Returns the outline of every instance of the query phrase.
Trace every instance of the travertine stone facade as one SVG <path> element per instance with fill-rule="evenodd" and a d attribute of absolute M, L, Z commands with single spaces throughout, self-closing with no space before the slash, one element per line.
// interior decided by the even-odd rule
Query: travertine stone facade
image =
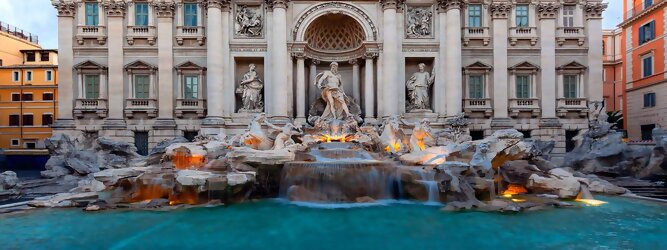
<path fill-rule="evenodd" d="M 319 90 L 314 84 L 317 74 L 337 61 L 346 94 L 360 104 L 364 121 L 369 122 L 391 115 L 401 115 L 410 120 L 429 118 L 435 128 L 445 128 L 446 120 L 463 112 L 470 118 L 472 134 L 489 134 L 496 129 L 512 127 L 537 137 L 558 140 L 556 152 L 565 151 L 565 131 L 587 129 L 586 109 L 589 101 L 602 99 L 601 11 L 607 6 L 599 0 L 386 0 L 376 1 L 203 0 L 53 0 L 53 5 L 59 10 L 60 92 L 61 105 L 56 128 L 64 132 L 109 134 L 132 142 L 138 133 L 147 132 L 151 145 L 167 137 L 178 135 L 236 133 L 245 126 L 254 113 L 243 111 L 243 99 L 235 92 L 252 63 L 263 85 L 264 112 L 275 121 L 297 120 L 304 123 L 310 107 L 319 97 Z M 408 107 L 410 98 L 406 83 L 423 62 L 425 72 L 435 76 L 428 91 L 430 107 L 412 112 Z M 128 66 L 137 64 L 144 68 L 128 70 Z"/>

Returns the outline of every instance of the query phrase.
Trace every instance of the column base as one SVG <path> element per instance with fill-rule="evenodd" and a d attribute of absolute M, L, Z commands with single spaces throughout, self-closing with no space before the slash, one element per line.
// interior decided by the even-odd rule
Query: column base
<path fill-rule="evenodd" d="M 367 117 L 365 118 L 364 119 L 364 125 L 372 125 L 378 123 L 378 119 L 374 117 Z"/>
<path fill-rule="evenodd" d="M 563 125 L 558 118 L 541 118 L 539 122 L 539 127 L 544 128 L 561 128 Z"/>
<path fill-rule="evenodd" d="M 513 128 L 514 126 L 514 122 L 509 118 L 494 118 L 491 120 L 491 124 L 490 126 L 494 129 L 506 129 Z"/>
<path fill-rule="evenodd" d="M 153 126 L 153 129 L 160 130 L 173 130 L 176 128 L 176 124 L 174 119 L 172 118 L 157 118 Z"/>
<path fill-rule="evenodd" d="M 102 125 L 102 129 L 107 130 L 123 130 L 127 128 L 126 123 L 124 119 L 110 118 L 109 118 L 105 120 L 104 121 Z"/>
<path fill-rule="evenodd" d="M 294 119 L 295 126 L 297 124 L 299 124 L 303 125 L 307 124 L 307 119 L 303 117 L 298 117 Z"/>
<path fill-rule="evenodd" d="M 76 127 L 76 125 L 74 119 L 57 119 L 51 126 L 53 130 L 66 130 L 75 129 Z"/>
<path fill-rule="evenodd" d="M 200 133 L 200 135 L 209 136 L 215 136 L 223 134 L 224 135 L 224 131 L 223 127 L 225 124 L 225 120 L 221 117 L 206 117 L 202 122 Z"/>
<path fill-rule="evenodd" d="M 273 116 L 268 119 L 271 123 L 276 124 L 286 124 L 291 122 L 291 120 L 289 117 L 283 116 Z"/>

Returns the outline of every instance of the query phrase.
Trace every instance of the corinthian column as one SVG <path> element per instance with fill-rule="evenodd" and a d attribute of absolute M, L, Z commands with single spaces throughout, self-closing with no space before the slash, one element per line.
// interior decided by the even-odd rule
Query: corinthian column
<path fill-rule="evenodd" d="M 588 79 L 584 86 L 587 86 L 586 95 L 589 101 L 603 101 L 603 87 L 602 78 L 603 72 L 602 55 L 602 51 L 600 48 L 602 45 L 602 12 L 606 9 L 608 5 L 598 0 L 589 0 L 585 6 L 587 23 L 586 27 L 587 31 L 587 39 L 589 46 L 587 62 L 588 60 Z"/>
<path fill-rule="evenodd" d="M 397 10 L 403 2 L 403 0 L 381 0 L 383 11 L 383 32 L 382 69 L 383 74 L 382 99 L 382 116 L 399 115 L 399 94 L 400 82 L 398 76 L 398 68 L 400 57 L 400 39 L 398 30 Z"/>
<path fill-rule="evenodd" d="M 162 39 L 164 38 L 173 38 L 173 21 L 175 6 L 174 2 L 155 2 L 154 5 L 157 18 L 157 33 L 160 38 L 157 39 L 158 55 L 158 84 L 157 88 L 158 92 L 158 118 L 152 128 L 166 130 L 175 129 L 176 124 L 173 118 L 174 97 L 173 92 L 173 39 Z"/>
<path fill-rule="evenodd" d="M 556 119 L 556 95 L 557 91 L 556 86 L 556 68 L 555 53 L 556 43 L 555 39 L 556 20 L 560 6 L 558 3 L 540 3 L 537 8 L 539 13 L 540 23 L 540 41 L 541 53 L 540 57 L 541 71 L 541 78 L 540 83 L 541 89 L 541 93 L 540 97 L 541 101 L 542 119 Z"/>
<path fill-rule="evenodd" d="M 74 90 L 73 63 L 73 51 L 74 23 L 74 17 L 77 8 L 76 3 L 68 2 L 54 2 L 53 5 L 57 10 L 58 14 L 58 50 L 59 54 L 58 59 L 58 107 L 57 118 L 55 122 L 52 126 L 54 130 L 67 129 L 71 129 L 75 127 L 73 118 Z"/>
<path fill-rule="evenodd" d="M 460 0 L 446 0 L 446 12 L 447 23 L 446 32 L 446 45 L 445 60 L 446 58 L 445 73 L 446 78 L 445 80 L 447 117 L 454 117 L 462 112 L 462 103 L 463 99 L 462 90 L 462 53 L 461 30 L 461 18 L 460 9 L 462 4 Z"/>
<path fill-rule="evenodd" d="M 305 58 L 302 52 L 294 55 L 297 60 L 296 65 L 297 69 L 296 82 L 296 108 L 297 106 L 296 118 L 302 122 L 306 121 L 305 111 L 306 101 L 306 90 L 305 67 Z"/>
<path fill-rule="evenodd" d="M 223 108 L 225 99 L 223 97 L 224 89 L 223 85 L 224 75 L 224 67 L 223 36 L 224 27 L 222 22 L 227 21 L 222 19 L 222 9 L 226 8 L 226 4 L 219 0 L 207 1 L 207 75 L 206 79 L 207 89 L 207 116 L 202 125 L 208 127 L 218 129 L 207 129 L 205 134 L 217 134 L 221 131 L 218 131 L 224 123 L 223 116 Z"/>
<path fill-rule="evenodd" d="M 127 3 L 120 1 L 107 1 L 103 6 L 108 17 L 107 33 L 108 61 L 108 109 L 109 111 L 108 116 L 103 125 L 104 129 L 125 129 L 126 125 L 123 115 L 123 111 L 125 106 L 124 99 L 124 94 L 125 84 L 123 75 L 123 46 L 124 38 L 123 31 L 125 30 L 123 20 Z"/>
<path fill-rule="evenodd" d="M 374 107 L 375 103 L 374 76 L 375 69 L 374 66 L 374 58 L 377 57 L 377 53 L 367 52 L 364 56 L 365 61 L 364 74 L 364 88 L 363 92 L 364 98 L 363 102 L 364 108 L 364 115 L 365 113 L 364 121 L 367 123 L 375 121 L 375 114 Z"/>
<path fill-rule="evenodd" d="M 447 43 L 446 39 L 447 21 L 446 9 L 447 5 L 447 1 L 440 0 L 438 3 L 438 30 L 437 34 L 439 41 L 439 52 L 436 61 L 435 78 L 433 96 L 433 104 L 434 112 L 438 114 L 439 117 L 444 117 L 447 115 L 446 104 L 446 92 L 445 81 L 446 77 L 445 66 L 447 64 L 446 60 Z"/>
<path fill-rule="evenodd" d="M 274 119 L 287 120 L 288 118 L 288 89 L 289 88 L 287 71 L 292 69 L 290 64 L 288 68 L 287 37 L 287 22 L 286 11 L 289 0 L 269 0 L 269 7 L 273 9 L 272 26 L 273 30 L 272 35 L 272 48 L 270 64 L 273 73 L 272 78 L 273 82 L 269 82 L 266 84 L 272 84 L 271 91 L 268 93 L 272 95 L 271 102 L 267 107 L 268 116 Z"/>
<path fill-rule="evenodd" d="M 510 3 L 497 2 L 491 5 L 492 20 L 493 40 L 493 115 L 493 119 L 491 123 L 491 127 L 512 127 L 508 114 L 508 59 L 507 55 L 508 43 L 508 20 L 509 14 L 512 8 Z"/>
<path fill-rule="evenodd" d="M 356 103 L 360 104 L 360 72 L 359 63 L 357 59 L 352 59 L 354 60 L 349 60 L 349 63 L 352 64 L 353 69 L 352 72 L 352 95 Z"/>

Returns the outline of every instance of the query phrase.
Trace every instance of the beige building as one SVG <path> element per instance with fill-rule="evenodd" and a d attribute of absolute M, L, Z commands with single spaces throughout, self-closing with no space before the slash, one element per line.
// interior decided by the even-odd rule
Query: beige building
<path fill-rule="evenodd" d="M 588 102 L 602 100 L 602 42 L 601 15 L 606 6 L 599 0 L 387 0 L 377 1 L 199 0 L 115 0 L 52 0 L 58 11 L 60 70 L 58 119 L 54 127 L 58 130 L 80 136 L 110 136 L 133 142 L 144 149 L 164 139 L 179 135 L 191 137 L 197 134 L 239 133 L 259 110 L 274 120 L 305 122 L 320 96 L 315 83 L 318 73 L 329 68 L 330 63 L 337 62 L 346 94 L 358 104 L 364 121 L 373 122 L 390 115 L 400 115 L 410 120 L 431 118 L 433 128 L 444 129 L 447 119 L 464 112 L 471 121 L 471 135 L 477 138 L 498 129 L 515 128 L 529 136 L 557 141 L 556 153 L 566 152 L 566 138 L 587 127 Z M 413 90 L 405 86 L 422 62 L 427 73 L 435 76 L 419 99 L 428 106 L 415 108 Z M 245 78 L 261 79 L 260 107 L 246 105 L 247 86 Z M 255 70 L 248 73 L 250 64 L 255 65 Z"/>

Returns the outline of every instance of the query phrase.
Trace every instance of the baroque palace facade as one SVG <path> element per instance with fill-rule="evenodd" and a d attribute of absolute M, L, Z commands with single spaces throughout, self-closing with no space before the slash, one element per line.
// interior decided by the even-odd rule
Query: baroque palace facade
<path fill-rule="evenodd" d="M 141 148 L 175 136 L 192 137 L 197 134 L 239 133 L 259 111 L 275 121 L 305 122 L 320 96 L 316 84 L 317 74 L 336 63 L 347 95 L 356 101 L 365 122 L 373 122 L 390 115 L 398 115 L 412 121 L 428 118 L 435 129 L 446 128 L 446 120 L 464 112 L 471 123 L 469 127 L 472 136 L 476 139 L 497 129 L 515 128 L 532 137 L 557 141 L 555 153 L 565 153 L 566 140 L 587 128 L 589 102 L 602 100 L 602 40 L 601 15 L 607 5 L 600 0 L 363 0 L 350 1 L 242 0 L 51 0 L 58 12 L 59 40 L 59 108 L 54 130 L 79 136 L 109 136 L 135 143 Z"/>

